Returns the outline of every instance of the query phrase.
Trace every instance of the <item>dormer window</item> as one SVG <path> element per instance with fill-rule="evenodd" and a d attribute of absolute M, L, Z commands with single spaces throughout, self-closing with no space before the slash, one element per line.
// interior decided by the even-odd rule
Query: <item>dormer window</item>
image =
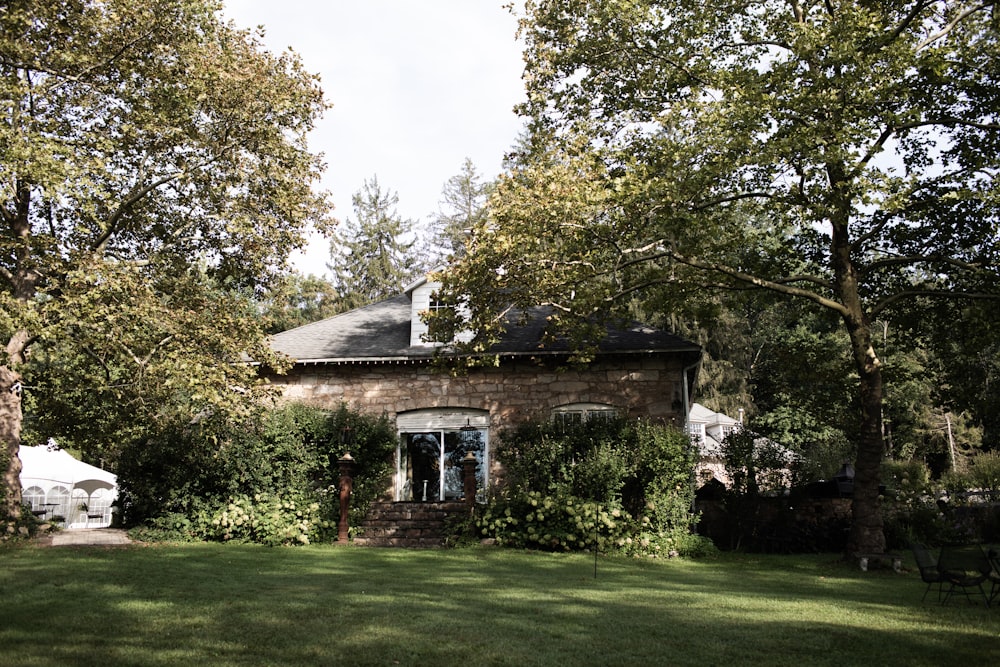
<path fill-rule="evenodd" d="M 425 280 L 414 286 L 410 292 L 411 302 L 410 345 L 416 347 L 433 347 L 442 344 L 424 340 L 428 333 L 428 327 L 422 318 L 422 314 L 431 311 L 441 310 L 447 307 L 440 300 L 433 298 L 435 290 L 439 288 L 441 284 L 429 282 Z"/>
<path fill-rule="evenodd" d="M 410 346 L 415 347 L 436 347 L 444 344 L 440 342 L 426 340 L 429 331 L 427 323 L 423 319 L 423 315 L 432 312 L 452 308 L 436 298 L 435 293 L 442 285 L 437 282 L 431 282 L 424 279 L 419 281 L 406 290 L 411 299 Z M 472 336 L 471 332 L 465 331 L 456 336 L 456 340 L 461 341 L 471 340 Z"/>

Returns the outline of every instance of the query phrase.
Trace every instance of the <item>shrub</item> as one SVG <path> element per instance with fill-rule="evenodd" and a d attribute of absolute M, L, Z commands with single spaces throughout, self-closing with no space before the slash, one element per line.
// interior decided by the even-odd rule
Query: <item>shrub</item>
<path fill-rule="evenodd" d="M 211 512 L 201 512 L 196 517 L 196 529 L 202 538 L 210 540 L 251 542 L 274 546 L 281 545 L 307 544 L 321 534 L 331 524 L 320 517 L 320 503 L 297 494 L 274 495 L 258 494 L 253 497 L 242 495 L 231 498 L 229 502 Z"/>
<path fill-rule="evenodd" d="M 1000 539 L 1000 509 L 995 505 L 1000 498 L 1000 455 L 996 452 L 985 452 L 972 457 L 965 471 L 952 471 L 942 476 L 941 482 L 948 499 L 942 506 L 948 531 L 947 540 L 975 540 L 991 542 Z"/>
<path fill-rule="evenodd" d="M 705 551 L 701 540 L 691 538 L 693 490 L 691 480 L 694 456 L 689 438 L 677 429 L 655 426 L 647 422 L 616 419 L 573 424 L 547 422 L 528 424 L 503 434 L 497 447 L 498 457 L 505 467 L 509 483 L 505 491 L 481 509 L 472 528 L 478 538 L 491 538 L 503 546 L 563 551 L 598 549 L 647 556 L 656 556 Z"/>
<path fill-rule="evenodd" d="M 912 542 L 935 544 L 942 540 L 947 528 L 945 520 L 938 506 L 935 490 L 930 479 L 930 471 L 922 461 L 885 461 L 882 466 L 881 478 L 886 486 L 886 496 L 883 505 L 884 528 L 887 544 L 891 548 L 905 548 Z"/>
<path fill-rule="evenodd" d="M 761 494 L 771 493 L 782 490 L 787 486 L 789 473 L 793 463 L 787 450 L 776 443 L 760 436 L 752 431 L 740 428 L 732 432 L 723 439 L 722 446 L 726 469 L 732 481 L 732 491 L 738 495 L 755 497 Z"/>
<path fill-rule="evenodd" d="M 389 420 L 354 413 L 343 406 L 334 412 L 292 403 L 280 408 L 252 413 L 238 422 L 206 418 L 194 424 L 177 425 L 154 438 L 126 446 L 119 465 L 119 483 L 126 526 L 148 525 L 147 536 L 160 535 L 175 539 L 241 540 L 270 544 L 306 543 L 335 535 L 339 506 L 338 489 L 339 473 L 337 460 L 349 446 L 356 470 L 351 510 L 355 520 L 366 512 L 369 504 L 384 488 L 397 438 Z M 351 434 L 350 442 L 343 442 L 346 432 Z"/>
<path fill-rule="evenodd" d="M 981 491 L 985 500 L 1000 500 L 1000 453 L 992 451 L 978 454 L 971 459 L 968 474 L 968 488 Z"/>
<path fill-rule="evenodd" d="M 523 548 L 532 548 L 553 551 L 573 551 L 594 548 L 595 544 L 603 551 L 609 550 L 628 536 L 632 518 L 618 507 L 606 507 L 594 502 L 567 495 L 548 496 L 535 491 L 511 498 L 499 500 L 483 509 L 474 524 L 481 536 L 494 538 L 499 545 Z"/>

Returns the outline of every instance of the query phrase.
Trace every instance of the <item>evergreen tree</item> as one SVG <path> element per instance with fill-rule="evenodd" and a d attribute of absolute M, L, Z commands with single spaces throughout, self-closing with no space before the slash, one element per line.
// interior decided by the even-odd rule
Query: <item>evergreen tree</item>
<path fill-rule="evenodd" d="M 423 268 L 418 264 L 414 246 L 414 221 L 402 218 L 397 211 L 398 193 L 382 188 L 376 176 L 372 176 L 352 198 L 355 219 L 348 218 L 336 231 L 331 246 L 332 261 L 327 265 L 333 275 L 333 282 L 346 307 L 356 308 L 395 294 L 408 282 L 416 278 Z"/>
<path fill-rule="evenodd" d="M 487 219 L 487 201 L 492 189 L 492 182 L 481 182 L 481 177 L 471 159 L 466 158 L 459 173 L 448 179 L 443 188 L 439 211 L 431 226 L 431 236 L 428 240 L 427 257 L 460 257 L 464 254 L 466 241 L 470 230 L 485 223 Z"/>

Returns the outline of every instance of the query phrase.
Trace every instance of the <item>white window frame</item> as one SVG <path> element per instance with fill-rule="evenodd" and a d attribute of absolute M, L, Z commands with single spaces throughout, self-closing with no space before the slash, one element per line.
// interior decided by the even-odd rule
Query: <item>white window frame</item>
<path fill-rule="evenodd" d="M 489 432 L 490 420 L 489 412 L 484 410 L 452 408 L 437 408 L 411 411 L 397 414 L 396 424 L 398 436 L 395 463 L 393 498 L 396 502 L 405 501 L 406 481 L 406 471 L 402 469 L 404 435 L 426 433 L 436 435 L 440 446 L 439 463 L 439 471 L 445 471 L 445 434 L 459 432 L 469 429 L 482 433 L 483 441 L 483 475 L 481 484 L 477 484 L 477 501 L 485 501 L 486 490 L 489 486 L 490 450 Z M 445 474 L 439 474 L 437 497 L 442 500 L 445 495 Z M 411 490 L 414 499 L 418 500 L 418 490 Z"/>
<path fill-rule="evenodd" d="M 551 410 L 550 418 L 556 422 L 570 422 L 577 421 L 571 417 L 579 417 L 579 422 L 584 423 L 593 419 L 614 419 L 622 413 L 618 407 L 607 404 L 595 403 L 572 403 L 557 406 Z"/>
<path fill-rule="evenodd" d="M 687 428 L 689 436 L 692 440 L 694 442 L 699 445 L 703 445 L 706 441 L 706 424 L 701 422 L 689 422 Z"/>

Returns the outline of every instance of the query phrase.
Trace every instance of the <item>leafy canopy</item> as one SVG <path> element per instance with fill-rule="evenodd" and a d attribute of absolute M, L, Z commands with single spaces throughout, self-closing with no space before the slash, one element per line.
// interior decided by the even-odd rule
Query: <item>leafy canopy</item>
<path fill-rule="evenodd" d="M 473 257 L 458 266 L 453 283 L 465 287 L 496 282 L 501 300 L 552 301 L 567 311 L 584 312 L 662 284 L 755 285 L 806 299 L 846 316 L 860 299 L 867 316 L 875 316 L 911 293 L 996 294 L 1000 247 L 996 215 L 1000 88 L 995 78 L 998 49 L 990 3 L 835 3 L 740 0 L 721 7 L 675 0 L 528 2 L 522 28 L 526 43 L 528 101 L 521 109 L 532 121 L 535 151 L 501 181 L 492 203 L 495 220 L 477 227 Z M 851 275 L 838 269 L 835 245 L 844 236 Z M 473 305 L 497 306 L 471 290 Z"/>
<path fill-rule="evenodd" d="M 877 507 L 883 380 L 871 323 L 915 296 L 995 299 L 1000 295 L 997 170 L 1000 165 L 1000 49 L 993 1 L 921 0 L 911 3 L 796 0 L 736 0 L 719 5 L 675 0 L 548 0 L 527 2 L 521 26 L 525 44 L 527 101 L 522 108 L 533 131 L 519 165 L 499 181 L 491 206 L 492 219 L 476 229 L 467 255 L 445 278 L 445 296 L 473 315 L 471 323 L 448 321 L 433 331 L 445 340 L 460 325 L 479 333 L 470 345 L 481 349 L 498 335 L 504 309 L 548 303 L 558 310 L 553 325 L 574 329 L 593 315 L 637 299 L 685 305 L 702 289 L 765 289 L 834 312 L 843 320 L 858 381 L 860 420 L 852 545 L 861 551 L 880 551 L 884 545 Z"/>
<path fill-rule="evenodd" d="M 247 400 L 235 387 L 252 385 L 253 373 L 234 364 L 242 353 L 264 353 L 262 333 L 245 298 L 283 273 L 289 252 L 303 244 L 306 227 L 330 228 L 326 195 L 312 191 L 322 169 L 321 159 L 307 150 L 306 135 L 326 106 L 317 82 L 291 51 L 276 56 L 263 51 L 260 36 L 220 20 L 221 3 L 210 0 L 74 0 L 59 3 L 12 0 L 0 8 L 0 236 L 0 375 L 6 383 L 26 374 L 25 397 L 50 435 L 63 421 L 49 418 L 73 413 L 76 426 L 108 409 L 138 426 L 159 413 L 182 405 L 189 416 L 209 405 Z M 0 438 L 14 455 L 20 435 L 21 404 L 4 393 Z"/>

